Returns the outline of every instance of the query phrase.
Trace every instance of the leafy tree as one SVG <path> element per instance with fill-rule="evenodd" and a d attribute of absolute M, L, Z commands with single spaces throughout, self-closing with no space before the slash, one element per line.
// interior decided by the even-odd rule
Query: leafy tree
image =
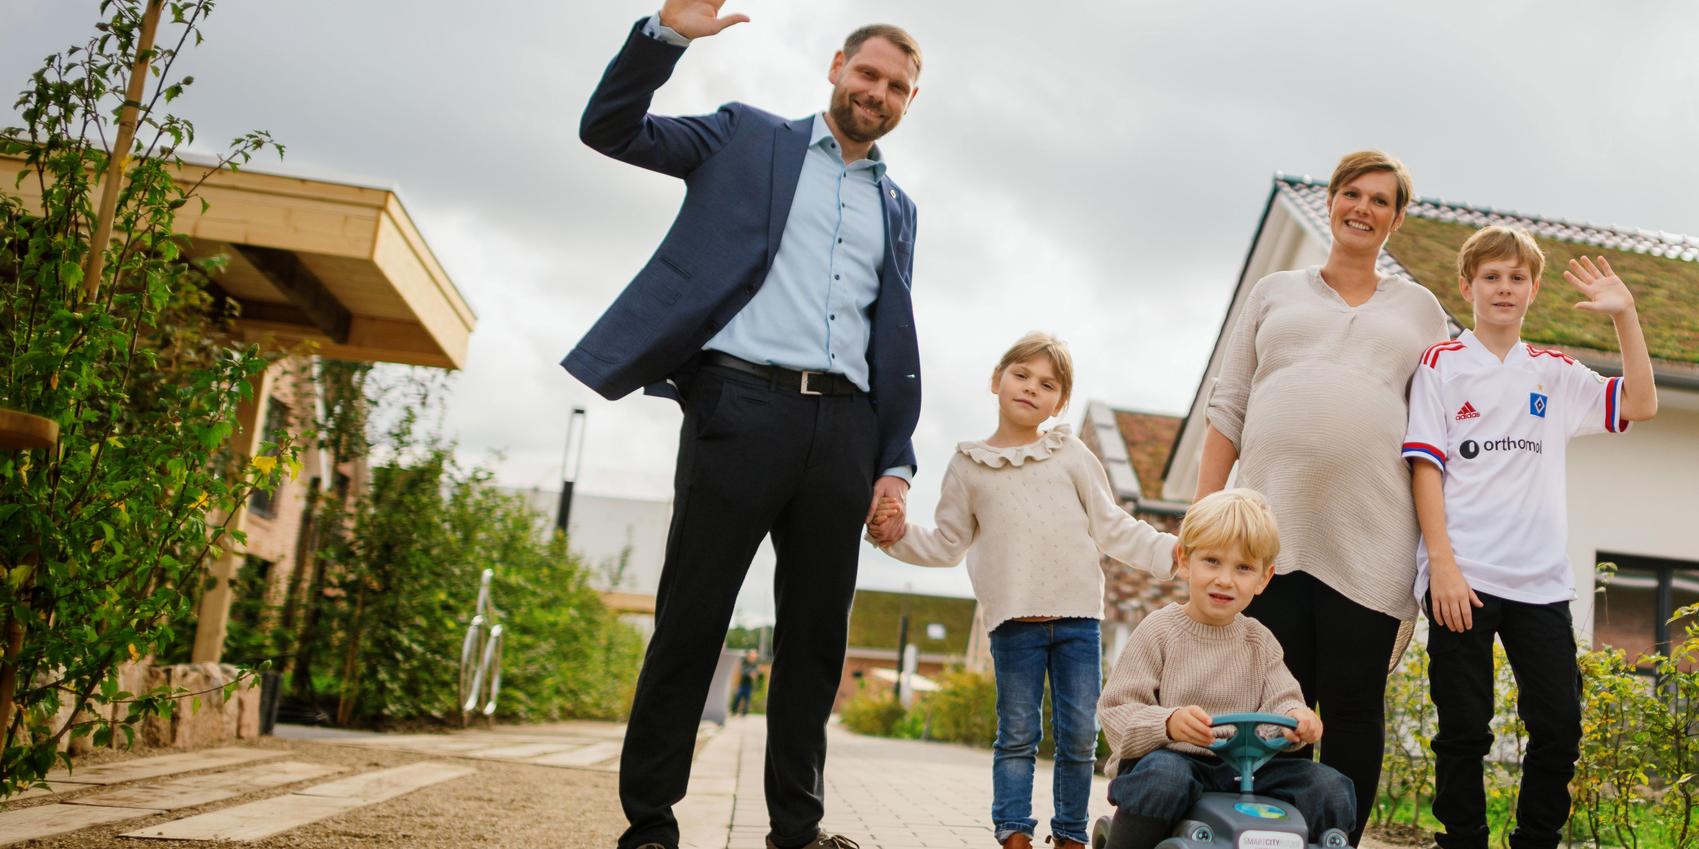
<path fill-rule="evenodd" d="M 212 8 L 211 1 L 107 0 L 99 5 L 106 18 L 89 41 L 48 57 L 15 102 L 24 126 L 0 129 L 0 152 L 27 165 L 14 186 L 0 186 L 0 405 L 54 420 L 61 430 L 56 448 L 0 455 L 0 612 L 5 649 L 0 664 L 0 796 L 33 783 L 52 767 L 64 738 L 91 734 L 98 745 L 169 704 L 164 688 L 138 695 L 119 691 L 115 672 L 120 663 L 148 656 L 168 641 L 189 610 L 206 562 L 219 555 L 228 525 L 253 487 L 272 487 L 295 461 L 290 446 L 269 445 L 249 463 L 227 452 L 239 404 L 251 400 L 251 380 L 267 366 L 257 348 L 234 344 L 205 284 L 221 261 L 188 257 L 186 239 L 172 230 L 177 211 L 194 199 L 200 182 L 184 183 L 177 149 L 195 140 L 192 124 L 162 110 L 194 81 L 173 76 L 173 64 Z M 207 174 L 238 167 L 263 148 L 283 149 L 262 132 L 239 136 Z M 176 40 L 154 47 L 154 29 L 165 13 Z"/>

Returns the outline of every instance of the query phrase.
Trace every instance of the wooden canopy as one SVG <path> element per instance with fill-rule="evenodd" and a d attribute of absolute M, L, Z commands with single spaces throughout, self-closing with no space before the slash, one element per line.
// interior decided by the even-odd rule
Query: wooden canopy
<path fill-rule="evenodd" d="M 320 355 L 336 359 L 461 368 L 476 318 L 422 238 L 394 192 L 384 188 L 245 170 L 210 175 L 197 194 L 210 204 L 205 213 L 195 201 L 178 210 L 175 230 L 190 237 L 192 255 L 228 255 L 228 267 L 214 283 L 240 305 L 239 333 L 256 340 L 269 336 L 283 343 L 315 340 Z M 18 185 L 16 176 L 28 166 L 21 159 L 0 155 L 0 190 L 17 193 L 29 204 L 39 203 L 39 192 L 30 178 Z M 207 176 L 211 162 L 187 162 L 178 178 L 188 184 Z"/>

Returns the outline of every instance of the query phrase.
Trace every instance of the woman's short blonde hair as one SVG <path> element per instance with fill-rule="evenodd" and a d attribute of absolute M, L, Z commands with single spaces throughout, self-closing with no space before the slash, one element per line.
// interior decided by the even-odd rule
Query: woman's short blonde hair
<path fill-rule="evenodd" d="M 1201 549 L 1235 550 L 1262 564 L 1265 570 L 1272 567 L 1280 547 L 1278 530 L 1272 509 L 1261 492 L 1248 488 L 1235 488 L 1215 492 L 1195 502 L 1186 512 L 1179 535 L 1179 545 L 1185 553 Z"/>
<path fill-rule="evenodd" d="M 1350 182 L 1365 174 L 1384 170 L 1393 174 L 1397 182 L 1396 199 L 1396 213 L 1402 213 L 1413 196 L 1413 182 L 1409 172 L 1401 161 L 1380 150 L 1371 149 L 1349 153 L 1340 160 L 1328 183 L 1327 197 L 1330 203 L 1338 191 Z"/>
<path fill-rule="evenodd" d="M 994 389 L 1000 380 L 1003 372 L 1012 365 L 1045 356 L 1050 359 L 1060 386 L 1059 409 L 1067 407 L 1074 380 L 1072 358 L 1066 343 L 1052 335 L 1035 331 L 1022 337 L 1002 355 L 992 375 L 992 385 Z"/>
<path fill-rule="evenodd" d="M 1505 259 L 1516 259 L 1527 265 L 1534 280 L 1538 280 L 1543 271 L 1545 256 L 1533 237 L 1525 229 L 1497 224 L 1484 227 L 1474 233 L 1463 245 L 1458 256 L 1458 273 L 1463 280 L 1470 280 L 1481 264 L 1489 261 Z"/>

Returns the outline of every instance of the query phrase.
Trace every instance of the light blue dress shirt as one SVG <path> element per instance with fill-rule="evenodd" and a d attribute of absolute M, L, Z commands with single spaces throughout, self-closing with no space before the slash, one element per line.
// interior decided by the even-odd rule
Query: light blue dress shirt
<path fill-rule="evenodd" d="M 840 146 L 821 113 L 811 122 L 810 139 L 778 251 L 763 284 L 745 307 L 703 346 L 752 362 L 791 369 L 839 373 L 865 392 L 869 387 L 869 367 L 866 356 L 871 332 L 869 310 L 877 298 L 885 250 L 884 210 L 879 183 L 887 168 L 876 145 L 865 159 L 845 164 Z M 658 14 L 645 23 L 644 34 L 681 47 L 690 41 L 659 23 Z M 904 465 L 881 473 L 912 480 L 913 469 Z"/>
<path fill-rule="evenodd" d="M 877 297 L 885 247 L 883 204 L 878 183 L 885 169 L 876 146 L 867 158 L 847 165 L 823 116 L 816 116 L 779 248 L 763 285 L 740 312 L 704 346 L 753 362 L 792 369 L 840 373 L 865 392 L 869 386 L 869 368 L 866 357 L 871 328 L 868 312 Z"/>

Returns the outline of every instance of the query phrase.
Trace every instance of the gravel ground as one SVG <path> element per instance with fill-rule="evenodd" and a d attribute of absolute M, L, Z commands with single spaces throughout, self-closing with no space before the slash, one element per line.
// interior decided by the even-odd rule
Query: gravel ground
<path fill-rule="evenodd" d="M 345 766 L 351 773 L 430 760 L 473 766 L 479 772 L 241 846 L 255 849 L 359 847 L 419 847 L 423 849 L 482 847 L 570 849 L 613 846 L 625 823 L 617 802 L 616 777 L 613 773 L 479 760 L 268 738 L 255 744 L 260 748 L 288 750 L 291 759 Z M 53 838 L 18 845 L 34 849 L 184 849 L 184 842 L 119 838 L 123 832 L 274 795 L 297 787 L 289 786 L 211 804 L 79 831 Z M 51 800 L 28 800 L 6 806 L 9 810 Z M 85 764 L 113 759 L 104 754 L 79 760 Z M 302 782 L 302 786 L 343 777 L 346 773 Z M 161 754 L 167 750 L 148 750 L 135 756 Z"/>

